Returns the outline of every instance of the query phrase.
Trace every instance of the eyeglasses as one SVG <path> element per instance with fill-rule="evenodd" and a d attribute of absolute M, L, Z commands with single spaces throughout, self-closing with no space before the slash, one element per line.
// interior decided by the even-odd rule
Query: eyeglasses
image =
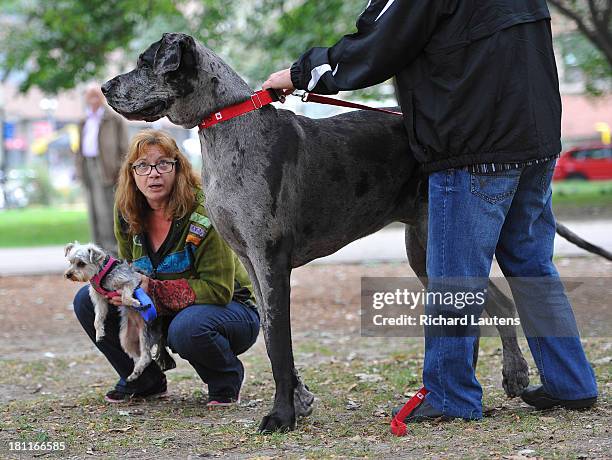
<path fill-rule="evenodd" d="M 174 168 L 174 166 L 177 161 L 175 160 L 162 160 L 155 164 L 148 164 L 144 162 L 138 163 L 132 166 L 132 170 L 133 169 L 136 175 L 143 176 L 148 176 L 151 172 L 154 167 L 159 174 L 171 173 Z"/>

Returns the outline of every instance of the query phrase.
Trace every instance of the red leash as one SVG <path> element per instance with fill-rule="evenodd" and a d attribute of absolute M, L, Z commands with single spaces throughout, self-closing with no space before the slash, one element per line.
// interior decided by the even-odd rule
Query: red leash
<path fill-rule="evenodd" d="M 261 108 L 274 102 L 279 102 L 284 103 L 287 95 L 294 95 L 292 91 L 285 91 L 281 92 L 274 90 L 260 90 L 252 94 L 249 100 L 230 106 L 210 115 L 198 125 L 199 129 L 205 129 L 220 123 Z M 349 102 L 305 92 L 301 97 L 302 102 L 312 102 L 329 105 L 381 112 L 401 116 L 402 113 L 386 109 L 369 107 L 365 105 Z M 296 94 L 294 96 L 301 96 Z"/>
<path fill-rule="evenodd" d="M 312 102 L 329 105 L 352 108 L 373 111 L 381 112 L 390 114 L 402 116 L 402 112 L 399 112 L 387 109 L 370 107 L 365 105 L 350 102 L 336 99 L 315 94 L 306 92 L 300 97 L 303 102 Z"/>
<path fill-rule="evenodd" d="M 407 432 L 407 427 L 404 421 L 408 415 L 410 415 L 423 401 L 428 392 L 424 386 L 407 402 L 391 421 L 391 432 L 397 436 L 405 436 Z"/>

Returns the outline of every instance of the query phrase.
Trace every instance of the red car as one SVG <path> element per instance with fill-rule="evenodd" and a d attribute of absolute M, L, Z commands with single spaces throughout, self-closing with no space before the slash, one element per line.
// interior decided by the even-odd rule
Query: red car
<path fill-rule="evenodd" d="M 612 145 L 602 145 L 604 144 L 581 147 L 575 147 L 565 152 L 563 152 L 558 160 L 554 173 L 553 180 L 573 179 L 588 180 L 608 180 L 612 179 Z"/>

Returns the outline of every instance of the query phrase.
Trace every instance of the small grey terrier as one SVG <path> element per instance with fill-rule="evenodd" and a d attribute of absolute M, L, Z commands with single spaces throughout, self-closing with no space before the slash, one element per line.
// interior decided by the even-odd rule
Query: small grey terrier
<path fill-rule="evenodd" d="M 128 383 L 138 378 L 153 359 L 157 360 L 163 371 L 175 367 L 175 361 L 168 355 L 159 320 L 148 324 L 138 311 L 142 304 L 134 297 L 134 290 L 140 285 L 141 277 L 127 262 L 115 259 L 95 244 L 80 244 L 76 241 L 65 246 L 65 256 L 71 265 L 64 274 L 67 279 L 80 282 L 89 282 L 89 294 L 94 306 L 95 315 L 94 324 L 97 342 L 101 341 L 105 335 L 105 322 L 109 307 L 108 298 L 120 293 L 122 304 L 119 308 L 120 316 L 120 332 L 119 337 L 122 349 L 134 360 L 134 370 L 127 379 Z M 151 352 L 155 346 L 156 352 Z"/>

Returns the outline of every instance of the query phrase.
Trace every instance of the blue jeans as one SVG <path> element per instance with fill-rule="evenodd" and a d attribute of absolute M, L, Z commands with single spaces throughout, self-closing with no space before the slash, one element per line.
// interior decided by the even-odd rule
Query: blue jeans
<path fill-rule="evenodd" d="M 546 292 L 538 296 L 537 302 L 529 300 L 529 290 L 511 284 L 514 300 L 545 390 L 554 397 L 567 400 L 589 398 L 598 395 L 594 374 L 581 345 L 571 306 L 565 294 L 556 269 L 552 261 L 555 223 L 551 202 L 551 181 L 555 163 L 551 161 L 514 170 L 485 174 L 471 173 L 464 169 L 451 169 L 431 174 L 429 178 L 429 207 L 427 265 L 430 290 L 450 278 L 467 280 L 467 290 L 482 290 L 488 280 L 494 254 L 505 277 L 541 277 L 546 279 Z M 476 337 L 468 328 L 457 336 L 443 336 L 426 327 L 423 384 L 431 392 L 426 396 L 431 405 L 447 415 L 469 419 L 482 418 L 482 389 L 475 375 L 473 353 Z M 542 318 L 564 325 L 562 336 L 538 333 L 538 324 L 542 324 Z M 427 305 L 427 309 L 448 314 L 449 310 Z M 470 313 L 480 316 L 482 307 L 475 306 Z"/>
<path fill-rule="evenodd" d="M 244 375 L 244 368 L 237 356 L 250 348 L 255 342 L 259 332 L 260 322 L 258 313 L 253 309 L 238 302 L 232 301 L 227 306 L 207 305 L 192 305 L 182 310 L 172 318 L 168 331 L 168 344 L 173 351 L 190 362 L 201 378 L 208 386 L 209 398 L 237 398 Z M 155 362 L 151 363 L 136 381 L 127 383 L 125 379 L 131 374 L 134 366 L 133 360 L 122 350 L 119 340 L 119 314 L 117 309 L 111 306 L 105 324 L 106 335 L 100 343 L 95 342 L 94 315 L 94 308 L 88 293 L 88 286 L 84 286 L 77 294 L 73 303 L 76 316 L 90 338 L 96 346 L 105 356 L 120 376 L 116 389 L 131 393 L 142 392 L 158 385 L 163 377 L 163 373 Z"/>

